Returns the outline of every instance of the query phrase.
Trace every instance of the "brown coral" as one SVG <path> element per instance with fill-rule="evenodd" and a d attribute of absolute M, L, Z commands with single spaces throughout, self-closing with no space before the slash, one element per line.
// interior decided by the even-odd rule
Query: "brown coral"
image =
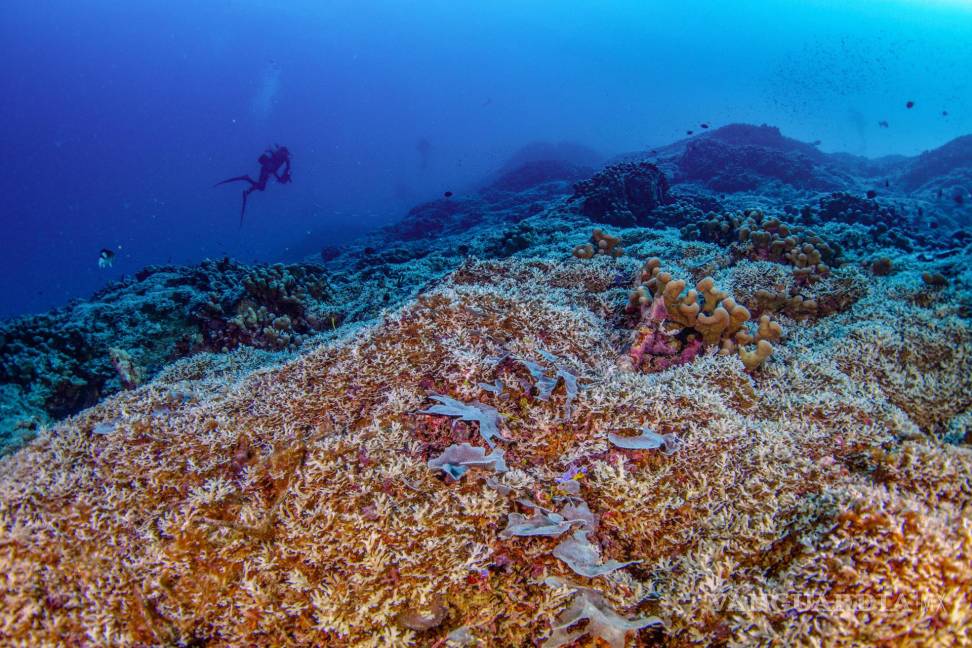
<path fill-rule="evenodd" d="M 747 369 L 751 371 L 760 366 L 774 351 L 770 340 L 778 341 L 782 331 L 778 324 L 770 324 L 768 316 L 753 335 L 743 328 L 751 316 L 750 311 L 716 287 L 712 277 L 701 278 L 694 289 L 685 292 L 686 282 L 681 279 L 673 279 L 671 273 L 662 270 L 659 258 L 650 258 L 643 267 L 640 276 L 641 285 L 631 293 L 627 310 L 640 314 L 632 348 L 622 362 L 622 366 L 629 369 L 646 369 L 646 360 L 651 361 L 649 367 L 666 368 L 673 364 L 665 359 L 661 363 L 651 360 L 652 356 L 676 356 L 675 364 L 683 364 L 693 359 L 700 351 L 699 344 L 709 347 L 720 346 L 722 354 L 738 353 Z M 751 344 L 756 345 L 756 349 L 749 351 L 745 347 Z"/>
<path fill-rule="evenodd" d="M 839 327 L 824 320 L 788 334 L 803 336 L 780 351 L 788 361 L 766 364 L 755 382 L 733 356 L 703 355 L 686 370 L 651 377 L 615 371 L 613 345 L 620 335 L 587 286 L 610 286 L 615 268 L 515 260 L 466 264 L 460 272 L 368 329 L 310 350 L 290 362 L 243 375 L 254 351 L 186 359 L 138 390 L 123 392 L 51 430 L 0 464 L 0 643 L 7 645 L 443 645 L 449 636 L 496 647 L 528 645 L 597 626 L 560 627 L 579 619 L 577 593 L 544 587 L 547 577 L 572 581 L 579 577 L 553 554 L 558 538 L 498 537 L 519 498 L 562 511 L 555 477 L 571 467 L 584 468 L 577 487 L 600 524 L 590 535 L 605 563 L 640 561 L 583 585 L 600 614 L 628 621 L 657 617 L 663 624 L 625 630 L 628 645 L 960 645 L 970 640 L 970 451 L 919 435 L 902 444 L 899 433 L 914 418 L 949 419 L 963 404 L 918 399 L 907 412 L 899 405 L 914 387 L 867 376 L 867 365 L 931 374 L 930 393 L 947 386 L 946 398 L 971 391 L 968 372 L 946 383 L 945 374 L 966 363 L 965 355 L 942 355 L 956 339 L 956 320 L 928 327 L 934 315 L 879 293 L 853 305 Z M 474 471 L 451 483 L 427 466 L 430 438 L 476 442 L 476 424 L 419 413 L 431 392 L 490 405 L 502 413 L 506 474 Z M 565 396 L 556 388 L 549 401 L 505 397 L 480 386 L 495 379 L 495 356 L 537 357 L 542 348 L 553 353 L 585 380 L 568 421 L 562 416 Z M 675 454 L 611 448 L 609 432 L 645 426 L 662 435 L 677 433 L 682 445 Z M 696 298 L 700 308 L 717 289 L 706 281 Z M 874 354 L 856 348 L 885 335 Z M 847 339 L 840 326 L 859 332 Z"/>
<path fill-rule="evenodd" d="M 584 259 L 588 259 L 592 258 L 596 255 L 606 255 L 616 258 L 622 256 L 624 252 L 623 248 L 617 247 L 620 242 L 620 238 L 609 235 L 599 228 L 594 228 L 591 241 L 592 242 L 576 246 L 573 251 L 573 255 L 578 258 Z"/>

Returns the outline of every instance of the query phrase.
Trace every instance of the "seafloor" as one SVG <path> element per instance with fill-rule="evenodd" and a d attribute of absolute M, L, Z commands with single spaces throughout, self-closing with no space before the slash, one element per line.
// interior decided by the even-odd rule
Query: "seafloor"
<path fill-rule="evenodd" d="M 251 267 L 226 259 L 188 267 L 150 267 L 82 302 L 0 325 L 0 433 L 8 454 L 0 463 L 0 641 L 3 645 L 478 646 L 772 645 L 941 646 L 972 645 L 972 195 L 972 135 L 918 156 L 874 160 L 822 153 L 771 128 L 738 125 L 604 163 L 567 148 L 531 148 L 473 192 L 416 206 L 401 222 L 359 241 L 338 241 L 304 264 Z"/>

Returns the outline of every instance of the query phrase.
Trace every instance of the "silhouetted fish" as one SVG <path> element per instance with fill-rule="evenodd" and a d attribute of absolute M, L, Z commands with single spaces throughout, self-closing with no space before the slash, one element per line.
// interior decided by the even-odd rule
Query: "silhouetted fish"
<path fill-rule="evenodd" d="M 888 122 L 884 120 L 882 120 L 878 122 L 879 127 L 884 128 L 888 128 L 889 126 Z"/>
<path fill-rule="evenodd" d="M 694 131 L 692 130 L 687 130 L 686 133 L 688 135 L 693 135 Z"/>
<path fill-rule="evenodd" d="M 942 116 L 945 117 L 947 117 L 949 113 L 948 112 L 947 110 L 943 110 L 942 112 Z"/>
<path fill-rule="evenodd" d="M 887 178 L 884 183 L 885 188 L 890 186 L 889 180 Z"/>
<path fill-rule="evenodd" d="M 915 104 L 915 102 L 910 100 L 906 102 L 906 108 L 909 109 L 913 108 Z"/>
<path fill-rule="evenodd" d="M 818 140 L 820 139 L 813 141 L 811 144 L 814 146 L 819 146 L 821 143 L 822 145 L 822 140 Z"/>
<path fill-rule="evenodd" d="M 874 190 L 868 190 L 866 194 L 867 198 L 870 199 L 874 199 L 878 193 Z"/>
<path fill-rule="evenodd" d="M 708 123 L 702 123 L 701 122 L 700 127 L 704 129 L 708 129 L 709 127 Z"/>
<path fill-rule="evenodd" d="M 454 195 L 452 191 L 445 191 L 443 195 L 444 195 L 445 198 L 450 198 Z"/>

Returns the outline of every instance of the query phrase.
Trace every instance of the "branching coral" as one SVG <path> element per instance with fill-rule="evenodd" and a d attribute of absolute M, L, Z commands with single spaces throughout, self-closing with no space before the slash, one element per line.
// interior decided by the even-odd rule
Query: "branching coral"
<path fill-rule="evenodd" d="M 751 381 L 736 357 L 700 353 L 690 367 L 649 377 L 615 370 L 616 346 L 621 340 L 613 310 L 592 299 L 593 286 L 612 291 L 614 265 L 509 260 L 470 263 L 425 294 L 367 328 L 255 372 L 254 349 L 188 358 L 138 389 L 125 391 L 47 431 L 0 465 L 0 644 L 21 645 L 398 646 L 480 645 L 484 648 L 578 642 L 617 646 L 754 645 L 960 645 L 968 640 L 970 451 L 919 435 L 903 443 L 898 432 L 919 419 L 942 428 L 965 415 L 968 386 L 965 322 L 882 294 L 870 295 L 841 316 L 794 328 L 785 358 Z M 483 447 L 477 403 L 494 409 L 507 472 L 473 468 L 455 483 L 427 466 L 451 445 Z M 565 421 L 560 379 L 545 402 L 529 369 L 512 360 L 498 368 L 493 359 L 504 353 L 535 360 L 549 379 L 557 367 L 583 368 L 584 381 Z M 677 453 L 619 448 L 607 436 L 635 419 L 682 442 Z M 534 528 L 567 526 L 559 536 L 500 537 L 513 512 Z M 698 313 L 710 317 L 727 299 L 709 282 L 696 289 Z M 577 585 L 578 573 L 639 561 Z M 449 411 L 418 415 L 430 393 L 445 394 L 434 404 Z M 909 384 L 885 375 L 897 367 Z"/>

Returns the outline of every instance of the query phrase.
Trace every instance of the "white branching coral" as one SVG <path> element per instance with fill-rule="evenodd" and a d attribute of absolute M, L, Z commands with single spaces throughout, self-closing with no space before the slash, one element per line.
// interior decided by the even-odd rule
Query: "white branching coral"
<path fill-rule="evenodd" d="M 305 350 L 288 362 L 243 375 L 249 351 L 188 359 L 147 385 L 117 395 L 48 431 L 0 464 L 0 645 L 324 645 L 329 646 L 405 645 L 562 646 L 572 640 L 615 647 L 639 645 L 960 645 L 968 640 L 971 580 L 969 512 L 972 452 L 927 436 L 961 426 L 972 373 L 956 370 L 967 364 L 968 329 L 958 317 L 912 306 L 879 286 L 836 317 L 788 327 L 789 340 L 754 377 L 735 356 L 704 353 L 680 369 L 647 375 L 616 370 L 624 335 L 616 326 L 617 268 L 636 269 L 624 256 L 614 263 L 525 260 L 470 262 L 436 287 L 377 323 Z M 497 367 L 486 359 L 506 353 L 534 361 L 550 379 L 561 369 L 584 379 L 564 418 L 568 381 L 561 375 L 546 401 L 536 379 L 523 365 Z M 451 471 L 469 470 L 457 484 L 428 467 L 436 458 Z M 446 449 L 467 443 L 475 456 L 445 457 Z M 665 456 L 668 434 L 680 440 L 680 451 Z M 448 388 L 423 415 L 419 402 Z M 643 422 L 651 433 L 627 433 L 632 421 Z M 193 399 L 172 399 L 175 390 L 192 392 Z M 636 558 L 639 564 L 596 575 Z M 556 350 L 557 361 L 540 354 L 541 347 Z"/>

